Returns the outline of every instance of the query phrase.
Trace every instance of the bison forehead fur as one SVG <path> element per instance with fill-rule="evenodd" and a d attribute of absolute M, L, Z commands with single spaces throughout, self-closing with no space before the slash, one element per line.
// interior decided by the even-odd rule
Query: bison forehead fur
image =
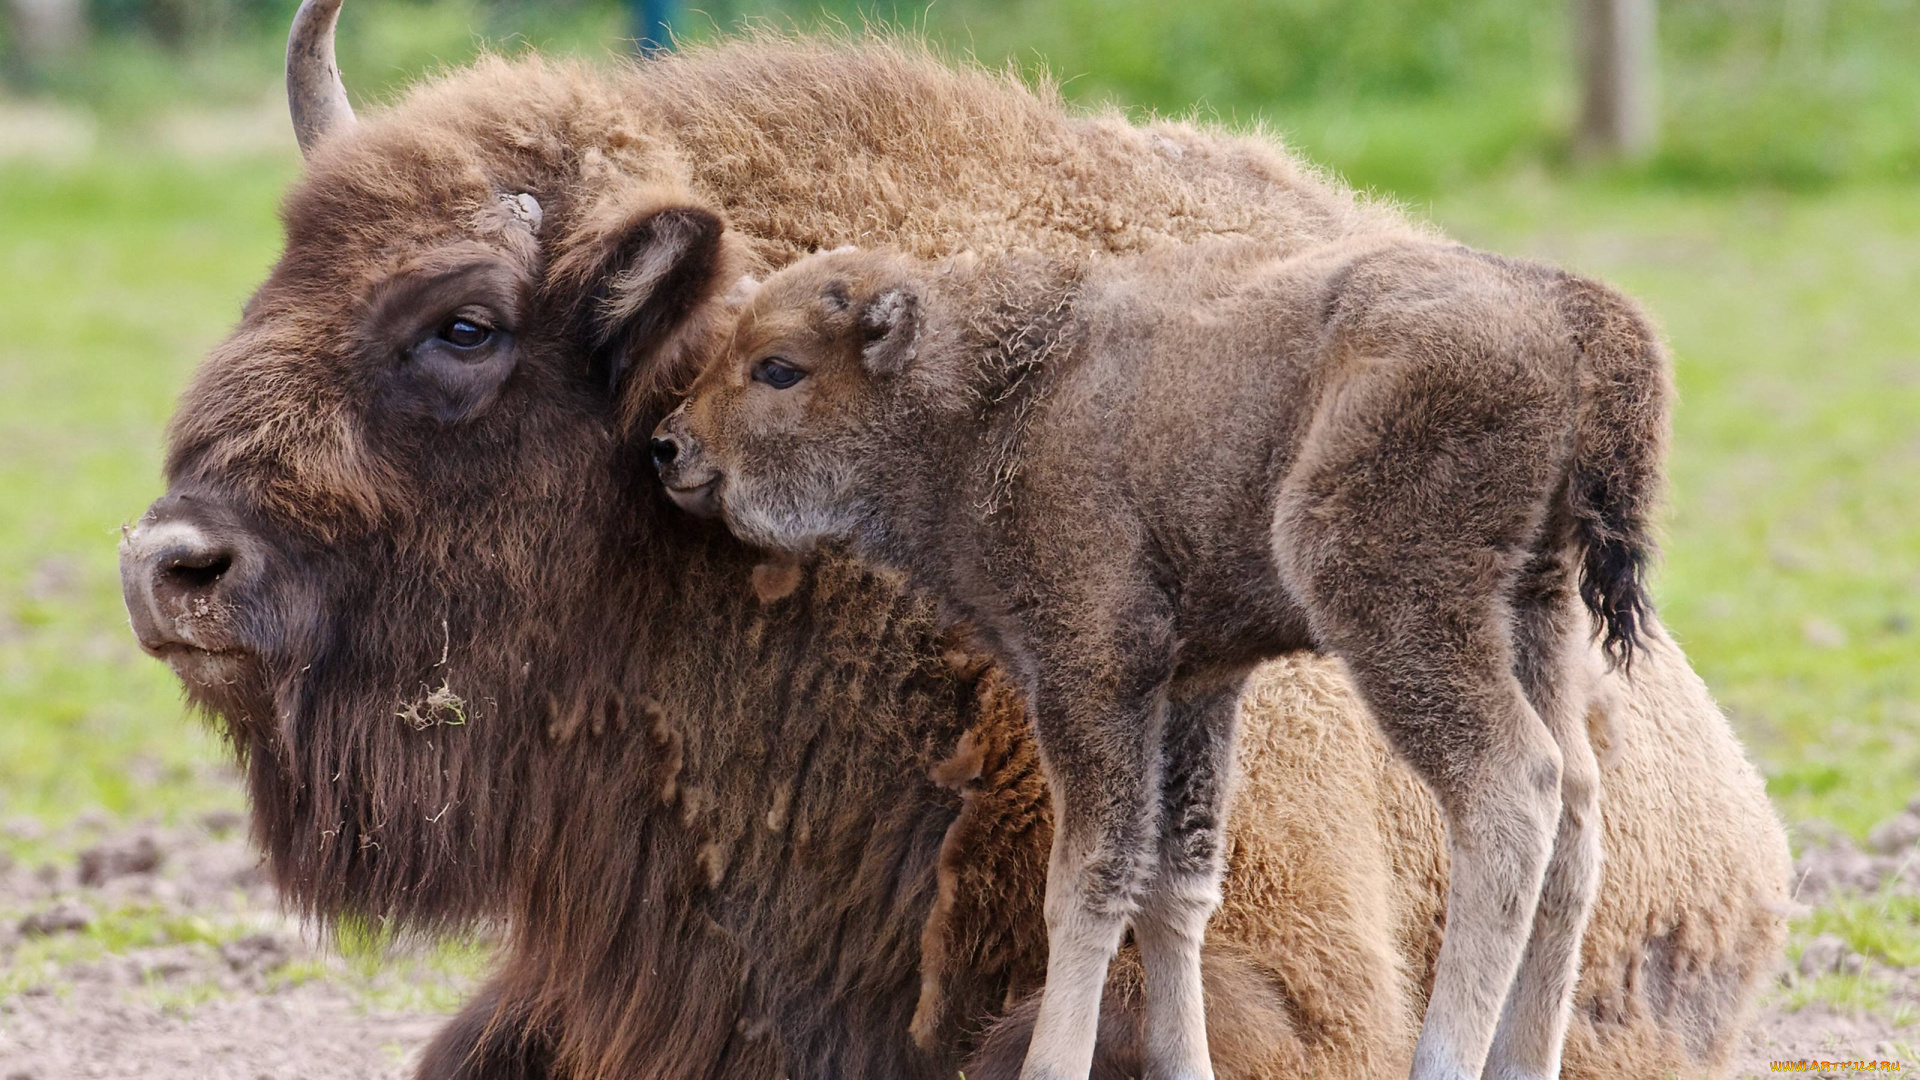
<path fill-rule="evenodd" d="M 644 467 L 645 437 L 713 346 L 725 302 L 648 269 L 659 243 L 705 248 L 724 284 L 839 244 L 892 243 L 927 258 L 979 247 L 1122 252 L 1230 233 L 1288 245 L 1419 230 L 1316 176 L 1267 140 L 1067 111 L 1054 97 L 998 76 L 943 67 L 912 47 L 754 41 L 604 73 L 568 64 L 490 59 L 427 83 L 315 147 L 286 207 L 287 249 L 234 332 L 195 376 L 171 428 L 170 496 L 200 500 L 264 550 L 231 626 L 248 657 L 245 677 L 188 687 L 246 758 L 258 839 L 288 900 L 315 915 L 386 915 L 417 929 L 502 917 L 509 931 L 500 973 L 430 1052 L 422 1075 L 711 1076 L 950 1076 L 982 1027 L 1004 1017 L 969 1075 L 996 1075 L 993 1048 L 1020 1042 L 1020 1002 L 1039 967 L 1038 906 L 1049 813 L 1018 715 L 912 596 L 828 556 L 771 589 L 757 555 L 674 513 Z M 1247 761 L 1248 783 L 1292 791 L 1245 814 L 1209 964 L 1241 1006 L 1216 1009 L 1224 1075 L 1379 1075 L 1405 1057 L 1437 933 L 1441 840 L 1428 797 L 1386 761 L 1336 671 L 1304 661 L 1271 669 L 1248 714 L 1268 750 Z M 1568 1075 L 1691 1073 L 1723 1061 L 1779 932 L 1780 833 L 1722 720 L 1676 650 L 1662 647 L 1617 687 L 1609 797 L 1609 890 L 1596 917 Z M 478 367 L 449 365 L 434 336 L 459 312 L 494 320 Z M 1117 987 L 1104 1061 L 1127 1069 L 1131 995 Z M 670 203 L 708 217 L 660 220 Z"/>

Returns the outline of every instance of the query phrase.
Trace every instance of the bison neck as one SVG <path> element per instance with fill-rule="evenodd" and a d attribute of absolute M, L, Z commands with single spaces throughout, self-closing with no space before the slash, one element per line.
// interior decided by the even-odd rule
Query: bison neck
<path fill-rule="evenodd" d="M 975 686 L 946 663 L 928 606 L 845 562 L 825 560 L 789 573 L 756 568 L 758 557 L 716 537 L 651 570 L 673 580 L 640 630 L 613 724 L 565 723 L 550 729 L 552 763 L 536 770 L 512 876 L 512 943 L 506 971 L 519 993 L 566 1017 L 564 1053 L 587 1075 L 658 1075 L 664 1061 L 682 1062 L 704 1076 L 716 1061 L 764 1062 L 793 1074 L 843 1077 L 949 1075 L 954 1061 L 916 1048 L 906 1035 L 920 991 L 918 949 L 936 893 L 936 868 L 960 799 L 929 779 L 977 718 Z M 970 1021 L 1006 992 L 1007 969 L 986 965 L 949 990 L 955 1023 Z M 604 701 L 561 707 L 562 715 L 611 715 Z M 619 1015 L 581 1015 L 612 1007 Z"/>
<path fill-rule="evenodd" d="M 950 1077 L 970 1026 L 1003 1002 L 1017 965 L 1030 963 L 1035 943 L 1003 944 L 1039 922 L 1034 911 L 992 921 L 967 939 L 995 956 L 954 966 L 929 1051 L 908 1036 L 922 988 L 920 953 L 960 795 L 931 777 L 981 719 L 975 667 L 951 664 L 928 603 L 841 559 L 783 572 L 717 531 L 684 523 L 649 484 L 638 502 L 609 490 L 607 519 L 654 523 L 594 531 L 580 509 L 582 541 L 552 540 L 541 577 L 448 591 L 433 582 L 384 599 L 416 617 L 339 636 L 341 655 L 317 655 L 286 690 L 287 733 L 249 748 L 256 830 L 286 897 L 320 916 L 366 915 L 418 930 L 461 925 L 477 917 L 501 918 L 508 934 L 496 983 L 501 1000 L 553 1023 L 570 1076 L 790 1075 L 850 1077 Z M 342 678 L 392 652 L 389 679 Z M 419 707 L 399 718 L 391 694 Z"/>

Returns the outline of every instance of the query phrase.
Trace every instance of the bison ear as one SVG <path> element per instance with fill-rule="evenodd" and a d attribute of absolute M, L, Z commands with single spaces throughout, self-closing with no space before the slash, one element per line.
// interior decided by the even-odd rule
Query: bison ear
<path fill-rule="evenodd" d="M 856 323 L 864 340 L 862 359 L 867 370 L 876 375 L 898 375 L 915 359 L 920 329 L 920 303 L 918 294 L 908 285 L 896 285 L 884 289 L 860 305 Z"/>
<path fill-rule="evenodd" d="M 738 276 L 724 222 L 710 209 L 685 205 L 652 206 L 627 213 L 614 222 L 584 222 L 549 276 L 577 340 L 586 345 L 591 371 L 616 395 L 635 369 L 646 368 L 650 385 L 671 386 L 683 381 L 699 361 L 702 341 L 717 323 L 718 293 Z"/>

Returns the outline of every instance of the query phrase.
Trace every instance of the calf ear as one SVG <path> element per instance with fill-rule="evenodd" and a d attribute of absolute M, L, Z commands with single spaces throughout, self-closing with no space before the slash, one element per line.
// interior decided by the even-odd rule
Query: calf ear
<path fill-rule="evenodd" d="M 865 341 L 862 353 L 863 364 L 874 375 L 898 375 L 914 360 L 920 331 L 920 303 L 918 295 L 910 286 L 898 285 L 885 288 L 860 306 L 857 322 Z"/>
<path fill-rule="evenodd" d="M 563 311 L 573 339 L 585 346 L 590 372 L 617 395 L 635 372 L 644 372 L 647 387 L 666 389 L 686 381 L 700 362 L 705 340 L 719 323 L 719 293 L 739 276 L 732 244 L 720 215 L 702 206 L 629 200 L 624 213 L 592 212 L 573 232 L 549 275 L 549 285 Z"/>

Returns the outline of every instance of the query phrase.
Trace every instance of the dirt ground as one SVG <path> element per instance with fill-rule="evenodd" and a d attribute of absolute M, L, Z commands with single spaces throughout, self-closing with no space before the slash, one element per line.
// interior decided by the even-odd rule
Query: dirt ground
<path fill-rule="evenodd" d="M 158 1080 L 374 1080 L 405 1077 L 423 1044 L 484 968 L 484 942 L 394 952 L 368 942 L 319 945 L 314 934 L 282 915 L 233 814 L 220 812 L 186 829 L 142 828 L 84 819 L 60 835 L 42 835 L 33 820 L 0 824 L 9 837 L 60 854 L 31 866 L 0 856 L 0 1080 L 61 1080 L 98 1077 Z M 1806 911 L 1734 1074 L 1742 1078 L 1770 1075 L 1771 1060 L 1897 1059 L 1914 1075 L 1920 1034 L 1920 968 L 1894 968 L 1860 956 L 1840 936 L 1814 934 L 1810 914 L 1850 895 L 1920 897 L 1920 810 L 1908 814 L 1914 838 L 1893 835 L 1884 853 L 1862 852 L 1837 834 L 1803 830 L 1798 901 Z M 1865 1073 L 1832 1071 L 1802 1075 L 1853 1076 Z"/>
<path fill-rule="evenodd" d="M 0 1080 L 62 1080 L 99 1077 L 156 1080 L 382 1080 L 407 1076 L 419 1050 L 473 983 L 486 955 L 482 945 L 390 951 L 368 941 L 321 945 L 317 935 L 282 913 L 233 814 L 215 814 L 191 829 L 76 827 L 77 836 L 37 837 L 31 820 L 0 826 L 51 848 L 77 850 L 77 856 L 33 866 L 0 866 Z"/>

